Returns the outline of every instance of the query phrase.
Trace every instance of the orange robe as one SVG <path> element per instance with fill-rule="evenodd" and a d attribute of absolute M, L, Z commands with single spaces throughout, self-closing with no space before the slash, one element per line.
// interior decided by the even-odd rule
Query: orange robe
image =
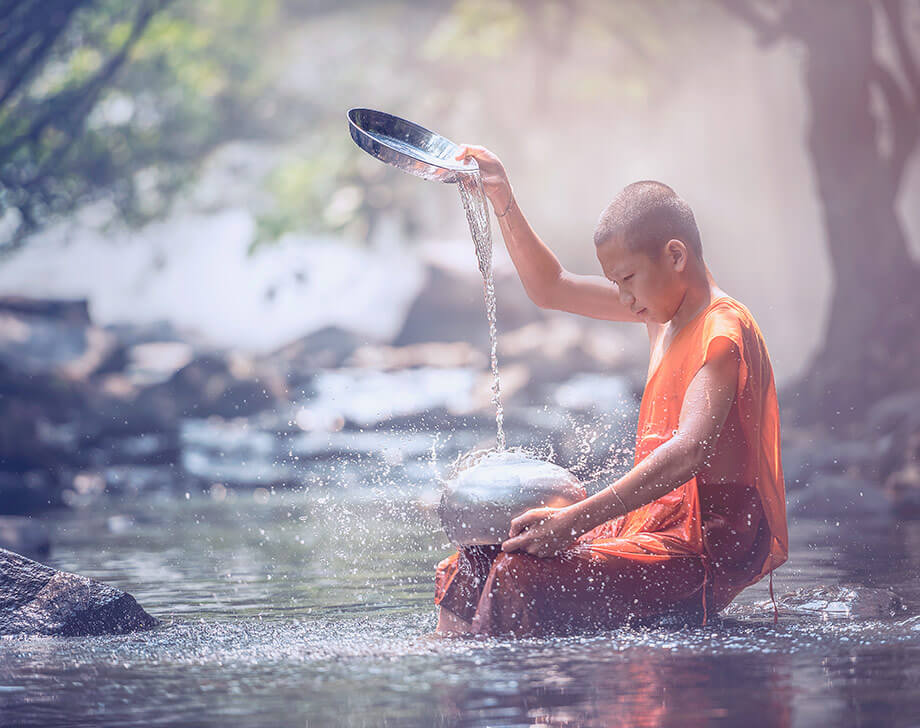
<path fill-rule="evenodd" d="M 716 299 L 678 332 L 655 370 L 649 374 L 640 409 L 635 459 L 637 464 L 676 433 L 685 392 L 696 373 L 706 363 L 716 339 L 727 338 L 740 354 L 736 395 L 711 458 L 701 473 L 653 502 L 593 529 L 558 556 L 546 560 L 520 553 L 504 554 L 496 548 L 463 548 L 437 565 L 435 602 L 471 622 L 474 634 L 529 634 L 612 627 L 631 618 L 653 618 L 674 613 L 706 619 L 706 612 L 722 610 L 740 591 L 784 563 L 788 553 L 784 484 L 781 465 L 778 405 L 772 369 L 761 332 L 747 308 L 728 296 Z"/>

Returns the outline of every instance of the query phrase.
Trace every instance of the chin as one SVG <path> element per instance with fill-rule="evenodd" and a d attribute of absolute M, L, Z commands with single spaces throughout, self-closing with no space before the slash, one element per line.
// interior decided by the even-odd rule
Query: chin
<path fill-rule="evenodd" d="M 665 313 L 663 313 L 656 318 L 656 322 L 662 324 L 666 324 L 671 321 L 677 312 L 677 307 L 675 309 Z"/>

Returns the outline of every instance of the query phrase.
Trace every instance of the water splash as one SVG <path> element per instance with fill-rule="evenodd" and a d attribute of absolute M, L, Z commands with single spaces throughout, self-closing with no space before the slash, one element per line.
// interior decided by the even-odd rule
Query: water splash
<path fill-rule="evenodd" d="M 458 186 L 473 240 L 478 264 L 484 283 L 484 293 L 490 340 L 490 364 L 492 377 L 491 400 L 496 410 L 497 442 L 498 450 L 505 450 L 504 412 L 501 400 L 500 380 L 497 353 L 497 323 L 492 254 L 492 241 L 487 205 L 479 171 L 458 175 Z"/>
<path fill-rule="evenodd" d="M 491 448 L 477 449 L 459 453 L 449 467 L 446 477 L 440 480 L 442 485 L 449 481 L 454 480 L 460 473 L 487 461 L 500 463 L 505 462 L 511 464 L 526 460 L 538 460 L 552 463 L 554 459 L 552 443 L 545 443 L 541 446 L 517 446 L 500 450 Z"/>

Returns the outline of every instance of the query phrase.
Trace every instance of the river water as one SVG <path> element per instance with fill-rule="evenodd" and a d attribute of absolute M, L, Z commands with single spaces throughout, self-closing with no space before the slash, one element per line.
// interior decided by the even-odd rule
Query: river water
<path fill-rule="evenodd" d="M 822 610 L 823 587 L 853 584 L 857 594 L 889 586 L 910 604 L 920 603 L 920 523 L 792 521 L 790 562 L 776 573 L 776 593 L 797 592 L 799 599 L 780 599 L 780 624 L 773 626 L 764 583 L 746 590 L 720 621 L 704 628 L 673 625 L 629 627 L 601 634 L 538 640 L 439 641 L 430 637 L 436 623 L 432 598 L 434 565 L 451 551 L 431 511 L 438 487 L 433 480 L 410 487 L 358 487 L 275 493 L 237 489 L 200 494 L 103 500 L 91 508 L 60 512 L 46 518 L 56 537 L 52 565 L 100 579 L 128 590 L 164 624 L 153 631 L 124 636 L 84 638 L 17 637 L 0 639 L 0 724 L 45 726 L 206 725 L 486 726 L 575 725 L 917 726 L 920 719 L 920 618 L 913 606 L 892 616 L 845 617 L 840 605 Z M 844 594 L 841 605 L 856 604 Z"/>

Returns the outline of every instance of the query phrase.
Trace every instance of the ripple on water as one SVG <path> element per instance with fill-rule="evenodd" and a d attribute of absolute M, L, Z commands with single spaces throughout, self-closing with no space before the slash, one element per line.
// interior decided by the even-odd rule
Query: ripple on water
<path fill-rule="evenodd" d="M 380 487 L 380 493 L 323 491 L 273 495 L 264 503 L 240 490 L 234 499 L 194 496 L 188 501 L 116 501 L 83 511 L 54 514 L 58 545 L 54 564 L 123 586 L 166 624 L 146 634 L 78 639 L 21 637 L 0 639 L 0 721 L 26 725 L 152 725 L 181 721 L 224 725 L 304 724 L 317 725 L 529 725 L 533 723 L 609 726 L 615 714 L 641 718 L 660 708 L 674 725 L 691 706 L 707 705 L 728 723 L 757 711 L 779 717 L 793 709 L 823 725 L 909 725 L 905 718 L 920 707 L 909 689 L 920 681 L 920 616 L 916 616 L 916 562 L 905 544 L 911 527 L 865 529 L 858 551 L 848 551 L 849 535 L 808 523 L 793 523 L 790 566 L 777 572 L 777 594 L 792 590 L 780 599 L 780 622 L 774 626 L 764 583 L 751 588 L 711 626 L 632 626 L 602 633 L 550 639 L 439 640 L 428 637 L 436 625 L 431 596 L 434 564 L 450 551 L 436 523 L 412 502 L 418 492 Z M 859 599 L 885 607 L 885 590 L 872 590 L 866 583 L 887 584 L 905 599 L 907 611 L 860 613 Z M 111 515 L 124 515 L 130 527 L 109 532 L 106 525 Z"/>
<path fill-rule="evenodd" d="M 20 658 L 68 667 L 98 661 L 171 665 L 237 665 L 315 664 L 345 660 L 399 660 L 429 656 L 441 662 L 474 656 L 497 664 L 513 655 L 524 667 L 529 662 L 609 659 L 614 656 L 627 657 L 636 652 L 657 652 L 715 656 L 733 652 L 792 654 L 807 651 L 825 654 L 831 648 L 909 643 L 920 647 L 920 614 L 904 619 L 824 620 L 796 615 L 783 617 L 776 626 L 771 620 L 752 618 L 723 618 L 707 626 L 663 625 L 632 627 L 575 636 L 517 639 L 500 638 L 446 639 L 433 636 L 434 616 L 430 613 L 382 613 L 378 616 L 339 616 L 308 619 L 263 618 L 174 620 L 155 630 L 129 635 L 72 639 L 20 636 L 2 639 L 3 665 Z"/>

